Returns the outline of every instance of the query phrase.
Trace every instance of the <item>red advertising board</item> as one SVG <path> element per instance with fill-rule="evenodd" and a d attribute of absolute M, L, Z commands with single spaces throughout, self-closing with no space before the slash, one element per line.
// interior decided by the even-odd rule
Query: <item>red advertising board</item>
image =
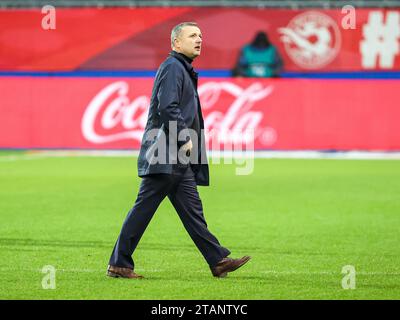
<path fill-rule="evenodd" d="M 241 47 L 252 41 L 256 32 L 264 30 L 283 57 L 285 71 L 351 71 L 374 70 L 400 70 L 400 8 L 379 9 L 375 8 L 339 9 L 303 9 L 211 8 L 186 7 L 188 8 L 55 8 L 54 29 L 46 28 L 47 15 L 39 9 L 0 9 L 0 70 L 47 71 L 72 70 L 155 70 L 164 59 L 170 50 L 170 32 L 175 25 L 184 21 L 197 21 L 203 33 L 202 56 L 194 62 L 197 69 L 232 69 L 236 63 Z"/>
<path fill-rule="evenodd" d="M 322 80 L 300 79 L 219 79 L 208 78 L 200 80 L 199 91 L 207 132 L 217 132 L 223 145 L 250 130 L 254 132 L 254 146 L 256 150 L 270 149 L 277 150 L 333 149 L 344 150 L 400 150 L 400 131 L 398 123 L 400 117 L 398 81 L 392 80 Z M 0 148 L 74 148 L 97 149 L 135 149 L 139 148 L 147 116 L 153 80 L 149 78 L 80 78 L 58 77 L 0 77 Z"/>

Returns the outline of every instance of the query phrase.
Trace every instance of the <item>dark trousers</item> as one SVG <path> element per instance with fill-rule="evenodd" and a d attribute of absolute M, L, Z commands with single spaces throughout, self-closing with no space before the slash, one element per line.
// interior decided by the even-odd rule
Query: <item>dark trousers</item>
<path fill-rule="evenodd" d="M 219 261 L 230 254 L 229 250 L 221 246 L 217 239 L 208 229 L 203 213 L 202 204 L 198 194 L 197 187 L 192 169 L 189 167 L 180 174 L 168 175 L 170 174 L 160 174 L 143 177 L 137 199 L 134 206 L 129 212 L 124 222 L 119 236 L 110 259 L 109 264 L 114 266 L 123 267 L 134 269 L 134 264 L 132 255 L 138 243 L 150 221 L 161 202 L 167 196 L 173 205 L 179 216 L 185 228 L 211 268 L 215 266 Z"/>

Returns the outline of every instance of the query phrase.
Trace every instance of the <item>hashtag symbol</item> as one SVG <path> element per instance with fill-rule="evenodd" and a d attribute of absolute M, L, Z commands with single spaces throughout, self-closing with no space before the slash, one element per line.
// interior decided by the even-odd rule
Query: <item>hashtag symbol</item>
<path fill-rule="evenodd" d="M 363 39 L 360 44 L 360 50 L 362 57 L 362 66 L 365 68 L 375 68 L 378 60 L 379 62 L 379 66 L 382 68 L 393 68 L 395 56 L 399 53 L 400 47 L 399 41 L 400 37 L 400 12 L 391 11 L 387 12 L 386 19 L 386 23 L 384 23 L 383 11 L 374 11 L 369 14 L 369 19 L 367 24 L 363 26 Z"/>

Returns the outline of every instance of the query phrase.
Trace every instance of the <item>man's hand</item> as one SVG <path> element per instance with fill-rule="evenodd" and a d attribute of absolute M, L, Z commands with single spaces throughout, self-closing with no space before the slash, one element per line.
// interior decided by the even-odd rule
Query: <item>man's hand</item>
<path fill-rule="evenodd" d="M 192 151 L 193 145 L 191 140 L 190 140 L 184 144 L 181 148 L 186 154 L 189 151 L 190 154 L 191 149 Z"/>
<path fill-rule="evenodd" d="M 193 145 L 191 140 L 190 140 L 184 144 L 181 148 L 188 158 L 189 156 L 190 158 L 192 147 L 193 149 Z"/>

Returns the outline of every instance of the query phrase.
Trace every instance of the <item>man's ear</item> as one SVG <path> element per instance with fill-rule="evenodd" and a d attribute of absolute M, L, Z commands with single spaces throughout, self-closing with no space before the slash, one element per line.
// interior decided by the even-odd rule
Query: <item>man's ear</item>
<path fill-rule="evenodd" d="M 178 43 L 179 45 L 179 40 L 180 39 L 176 38 L 174 40 L 174 46 L 175 48 L 179 48 Z"/>

